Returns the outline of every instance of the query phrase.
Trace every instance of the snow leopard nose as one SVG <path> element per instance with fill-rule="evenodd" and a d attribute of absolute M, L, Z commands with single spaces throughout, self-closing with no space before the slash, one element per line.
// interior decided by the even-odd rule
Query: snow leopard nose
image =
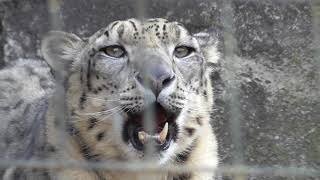
<path fill-rule="evenodd" d="M 155 95 L 157 97 L 161 91 L 172 83 L 175 77 L 174 74 L 169 66 L 165 63 L 161 61 L 154 58 L 152 60 L 145 64 L 144 69 L 139 72 L 136 77 L 140 84 L 141 84 L 145 87 L 151 89 Z"/>

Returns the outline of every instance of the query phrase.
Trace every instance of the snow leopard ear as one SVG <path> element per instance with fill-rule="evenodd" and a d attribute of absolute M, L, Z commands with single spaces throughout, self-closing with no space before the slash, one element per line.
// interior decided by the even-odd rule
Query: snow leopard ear
<path fill-rule="evenodd" d="M 72 68 L 71 67 L 72 63 L 77 60 L 77 59 L 84 44 L 84 41 L 77 36 L 73 34 L 57 31 L 52 31 L 47 34 L 42 41 L 41 46 L 41 51 L 44 58 L 51 67 L 53 69 L 54 73 L 58 73 L 62 75 L 64 77 L 68 75 Z"/>
<path fill-rule="evenodd" d="M 193 37 L 195 37 L 197 40 L 201 48 L 203 54 L 208 63 L 210 63 L 217 64 L 220 57 L 220 54 L 218 50 L 218 38 L 208 33 L 200 32 L 201 33 L 194 34 Z"/>

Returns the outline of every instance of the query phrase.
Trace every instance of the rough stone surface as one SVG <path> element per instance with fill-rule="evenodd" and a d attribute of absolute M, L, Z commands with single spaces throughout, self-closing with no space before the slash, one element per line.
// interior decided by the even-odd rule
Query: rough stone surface
<path fill-rule="evenodd" d="M 4 57 L 3 50 L 4 39 L 2 38 L 4 38 L 3 31 L 3 24 L 1 23 L 4 15 L 4 11 L 3 7 L 0 7 L 0 68 L 4 66 L 4 62 L 3 57 Z"/>
<path fill-rule="evenodd" d="M 276 1 L 272 0 L 258 1 L 233 0 L 232 4 L 234 29 L 234 37 L 237 43 L 234 57 L 222 58 L 213 77 L 216 96 L 216 109 L 213 115 L 213 125 L 218 137 L 222 164 L 235 164 L 234 160 L 248 165 L 277 167 L 285 166 L 311 167 L 320 170 L 320 92 L 319 59 L 314 56 L 314 52 L 318 50 L 313 42 L 312 7 L 309 1 Z M 50 28 L 47 4 L 42 0 L 8 0 L 0 3 L 0 19 L 3 23 L 0 27 L 0 48 L 0 67 L 3 62 L 8 63 L 18 58 L 37 58 L 41 55 L 38 50 L 41 38 Z M 139 4 L 129 0 L 94 0 L 90 1 L 82 0 L 67 0 L 62 3 L 60 18 L 63 30 L 83 36 L 88 36 L 102 27 L 115 20 L 139 16 Z M 147 17 L 160 17 L 180 21 L 193 32 L 208 31 L 214 31 L 221 41 L 221 52 L 224 53 L 224 47 L 229 45 L 223 43 L 223 28 L 221 24 L 221 6 L 224 1 L 188 0 L 165 0 L 161 1 L 151 0 L 144 4 L 144 11 Z M 240 135 L 241 143 L 231 140 L 234 133 L 230 131 L 232 114 L 235 110 L 240 113 L 237 117 L 240 121 Z M 299 179 L 320 179 L 315 177 L 263 177 L 247 176 L 249 180 L 268 179 L 280 180 Z M 236 96 L 231 95 L 228 87 L 232 87 L 237 90 Z M 235 96 L 236 103 L 231 101 Z M 232 156 L 241 154 L 239 158 Z"/>

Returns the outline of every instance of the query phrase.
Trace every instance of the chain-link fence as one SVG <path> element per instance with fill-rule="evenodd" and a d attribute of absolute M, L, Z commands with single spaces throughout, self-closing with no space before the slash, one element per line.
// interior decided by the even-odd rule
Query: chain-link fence
<path fill-rule="evenodd" d="M 319 42 L 319 15 L 320 1 L 307 1 L 287 0 L 277 1 L 273 0 L 263 1 L 253 0 L 181 1 L 147 1 L 143 0 L 118 2 L 114 1 L 77 1 L 48 0 L 47 2 L 29 1 L 20 2 L 7 0 L 2 2 L 1 12 L 2 24 L 0 41 L 3 48 L 3 58 L 7 64 L 20 57 L 31 58 L 40 56 L 38 50 L 41 36 L 35 33 L 43 34 L 49 30 L 71 30 L 80 35 L 87 36 L 93 32 L 91 25 L 97 30 L 113 20 L 135 17 L 163 17 L 173 20 L 182 21 L 192 31 L 206 31 L 217 37 L 220 42 L 219 49 L 223 56 L 217 64 L 212 76 L 215 96 L 215 109 L 212 114 L 213 126 L 219 142 L 220 166 L 215 172 L 224 179 L 320 179 L 320 109 Z M 10 171 L 20 167 L 33 168 L 77 168 L 118 171 L 169 172 L 214 171 L 214 165 L 205 167 L 193 166 L 158 166 L 151 162 L 144 162 L 127 163 L 110 161 L 100 162 L 46 161 L 35 159 L 29 160 L 1 159 L 0 168 L 7 169 L 3 178 L 10 177 Z M 63 80 L 56 76 L 57 84 L 62 86 L 53 99 L 58 105 L 55 113 L 58 119 L 66 120 L 66 113 L 60 113 L 66 110 Z M 28 20 L 23 17 L 31 18 L 29 23 L 20 22 Z M 37 28 L 38 23 L 43 23 L 41 28 Z M 95 15 L 86 17 L 86 13 Z M 110 18 L 103 23 L 103 18 Z M 99 20 L 92 18 L 102 16 Z M 120 9 L 109 9 L 114 6 Z M 153 124 L 146 125 L 153 128 Z"/>

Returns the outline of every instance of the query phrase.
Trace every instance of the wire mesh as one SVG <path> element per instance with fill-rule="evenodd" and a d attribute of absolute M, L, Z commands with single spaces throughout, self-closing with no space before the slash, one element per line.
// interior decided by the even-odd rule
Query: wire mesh
<path fill-rule="evenodd" d="M 230 176 L 237 180 L 247 179 L 251 175 L 259 175 L 304 178 L 312 177 L 316 178 L 320 178 L 320 170 L 308 167 L 280 167 L 248 166 L 244 164 L 242 136 L 240 128 L 240 124 L 243 118 L 239 109 L 239 84 L 236 79 L 231 73 L 226 84 L 227 91 L 230 96 L 228 97 L 231 109 L 230 122 L 230 130 L 235 147 L 232 156 L 234 165 L 220 165 L 218 169 L 215 169 L 214 165 L 205 167 L 193 166 L 163 166 L 157 165 L 151 161 L 138 162 L 132 163 L 125 163 L 113 161 L 99 162 L 58 161 L 26 160 L 0 160 L 0 167 L 5 168 L 12 167 L 16 168 L 20 167 L 33 168 L 77 168 L 119 171 L 125 171 L 162 172 L 180 172 L 178 173 L 193 171 L 215 171 L 219 174 L 223 175 Z M 224 29 L 223 35 L 224 39 L 226 67 L 232 72 L 234 69 L 233 63 L 235 58 L 240 58 L 235 55 L 237 41 L 234 36 L 233 19 L 234 15 L 231 3 L 231 0 L 225 0 L 222 4 L 221 15 L 222 13 L 222 25 Z M 55 111 L 59 122 L 66 122 L 68 118 L 66 110 L 64 84 L 63 77 L 57 76 L 57 83 L 59 87 L 54 98 L 54 103 L 57 104 Z M 48 5 L 51 29 L 58 30 L 63 29 L 63 23 L 60 17 L 60 0 L 48 0 Z M 317 48 L 320 40 L 319 33 L 319 15 L 315 13 L 313 17 L 314 25 L 314 34 Z M 145 17 L 145 0 L 139 0 L 136 4 L 137 17 L 141 18 Z M 152 130 L 155 125 L 151 121 L 147 121 L 143 123 L 146 129 Z M 319 56 L 320 52 L 318 48 L 314 57 L 317 65 L 320 65 Z M 146 119 L 153 119 L 155 115 L 153 111 L 145 113 Z M 313 2 L 314 12 L 319 6 L 319 2 L 314 0 Z M 152 144 L 146 149 L 152 153 L 154 145 Z M 63 140 L 66 138 L 62 137 L 59 139 Z M 61 123 L 62 126 L 66 123 Z"/>

